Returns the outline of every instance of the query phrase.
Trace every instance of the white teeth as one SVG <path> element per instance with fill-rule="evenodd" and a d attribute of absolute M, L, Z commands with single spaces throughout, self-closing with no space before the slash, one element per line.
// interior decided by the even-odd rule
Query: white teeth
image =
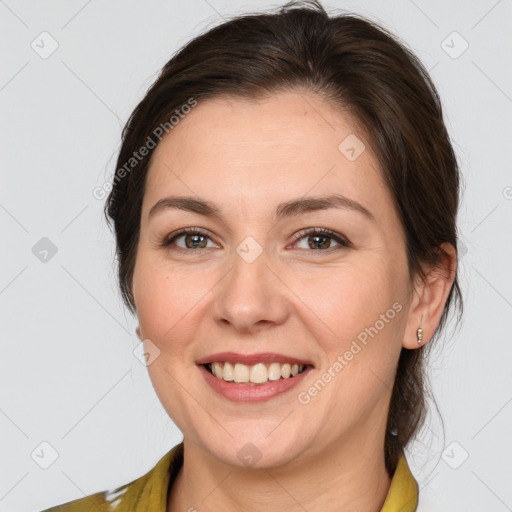
<path fill-rule="evenodd" d="M 281 365 L 278 363 L 271 363 L 268 370 L 268 379 L 273 381 L 278 380 L 281 378 Z"/>
<path fill-rule="evenodd" d="M 250 382 L 255 383 L 260 383 L 267 382 L 268 378 L 268 371 L 266 365 L 259 363 L 251 367 L 250 372 Z"/>
<path fill-rule="evenodd" d="M 234 381 L 237 382 L 242 382 L 244 383 L 249 382 L 250 371 L 248 366 L 238 363 L 236 363 L 234 367 L 234 373 L 233 371 Z M 224 376 L 220 376 L 221 379 Z"/>
<path fill-rule="evenodd" d="M 297 375 L 304 370 L 304 365 L 284 363 L 284 364 L 275 362 L 268 365 L 263 363 L 259 363 L 251 366 L 239 363 L 234 364 L 227 362 L 214 362 L 209 365 L 212 374 L 219 378 L 229 382 L 261 384 L 269 381 L 275 381 L 281 378 L 289 378 Z"/>
<path fill-rule="evenodd" d="M 224 365 L 222 378 L 227 381 L 233 381 L 234 379 L 234 369 L 232 364 L 228 362 L 227 361 Z"/>
<path fill-rule="evenodd" d="M 212 373 L 218 377 L 221 378 L 223 378 L 223 368 L 220 362 L 214 362 L 212 365 Z"/>

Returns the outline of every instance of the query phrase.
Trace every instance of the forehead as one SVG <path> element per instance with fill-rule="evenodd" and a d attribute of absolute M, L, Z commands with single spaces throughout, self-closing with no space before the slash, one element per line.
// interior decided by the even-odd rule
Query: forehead
<path fill-rule="evenodd" d="M 261 209 L 291 197 L 338 192 L 368 205 L 390 206 L 391 198 L 384 183 L 377 159 L 353 117 L 347 112 L 334 107 L 318 96 L 303 92 L 284 92 L 263 99 L 253 100 L 230 97 L 220 97 L 200 101 L 162 140 L 154 151 L 148 173 L 143 209 L 147 211 L 155 201 L 167 194 L 183 194 L 194 195 L 227 205 L 241 202 Z"/>

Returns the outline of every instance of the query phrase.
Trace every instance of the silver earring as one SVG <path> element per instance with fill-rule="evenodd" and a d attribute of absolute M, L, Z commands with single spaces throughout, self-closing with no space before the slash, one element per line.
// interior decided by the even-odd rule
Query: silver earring
<path fill-rule="evenodd" d="M 421 345 L 422 341 L 423 331 L 421 327 L 417 329 L 417 336 L 418 344 Z"/>

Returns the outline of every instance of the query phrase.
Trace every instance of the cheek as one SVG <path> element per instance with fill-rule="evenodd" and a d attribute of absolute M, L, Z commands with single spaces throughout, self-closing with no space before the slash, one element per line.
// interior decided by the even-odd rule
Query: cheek
<path fill-rule="evenodd" d="M 197 317 L 208 298 L 208 291 L 214 287 L 216 281 L 212 271 L 195 269 L 173 266 L 148 257 L 141 257 L 134 273 L 134 292 L 138 319 L 144 336 L 155 342 L 161 349 L 170 350 L 174 348 L 179 349 L 180 339 L 186 339 L 189 331 L 198 321 Z M 172 340 L 172 344 L 167 343 Z"/>
<path fill-rule="evenodd" d="M 364 338 L 365 329 L 376 324 L 382 333 L 392 331 L 391 326 L 399 315 L 397 311 L 401 307 L 392 305 L 401 300 L 396 276 L 385 262 L 370 264 L 362 262 L 358 264 L 346 265 L 342 268 L 322 269 L 315 272 L 297 274 L 293 288 L 300 300 L 297 304 L 303 312 L 301 316 L 310 318 L 317 326 L 319 330 L 311 328 L 312 332 L 323 333 L 319 340 L 327 351 L 331 352 L 339 349 L 361 334 L 360 338 Z"/>
<path fill-rule="evenodd" d="M 328 373 L 337 377 L 325 376 L 334 382 L 318 402 L 324 404 L 340 422 L 345 422 L 348 410 L 355 416 L 369 414 L 384 395 L 388 394 L 393 385 L 395 368 L 401 345 L 401 333 L 403 329 L 406 309 L 397 281 L 398 277 L 384 264 L 354 266 L 336 270 L 323 277 L 319 275 L 296 281 L 299 290 L 297 295 L 303 299 L 299 315 L 313 336 L 322 353 L 322 375 Z"/>

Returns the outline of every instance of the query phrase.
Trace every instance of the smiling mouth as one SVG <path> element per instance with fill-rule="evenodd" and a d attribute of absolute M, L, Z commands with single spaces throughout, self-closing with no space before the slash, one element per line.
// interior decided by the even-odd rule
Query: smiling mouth
<path fill-rule="evenodd" d="M 302 373 L 313 366 L 305 364 L 280 363 L 276 362 L 268 363 L 259 363 L 252 365 L 246 365 L 241 363 L 219 362 L 213 362 L 211 363 L 203 364 L 207 371 L 221 380 L 235 384 L 259 385 L 274 381 L 290 379 Z"/>

